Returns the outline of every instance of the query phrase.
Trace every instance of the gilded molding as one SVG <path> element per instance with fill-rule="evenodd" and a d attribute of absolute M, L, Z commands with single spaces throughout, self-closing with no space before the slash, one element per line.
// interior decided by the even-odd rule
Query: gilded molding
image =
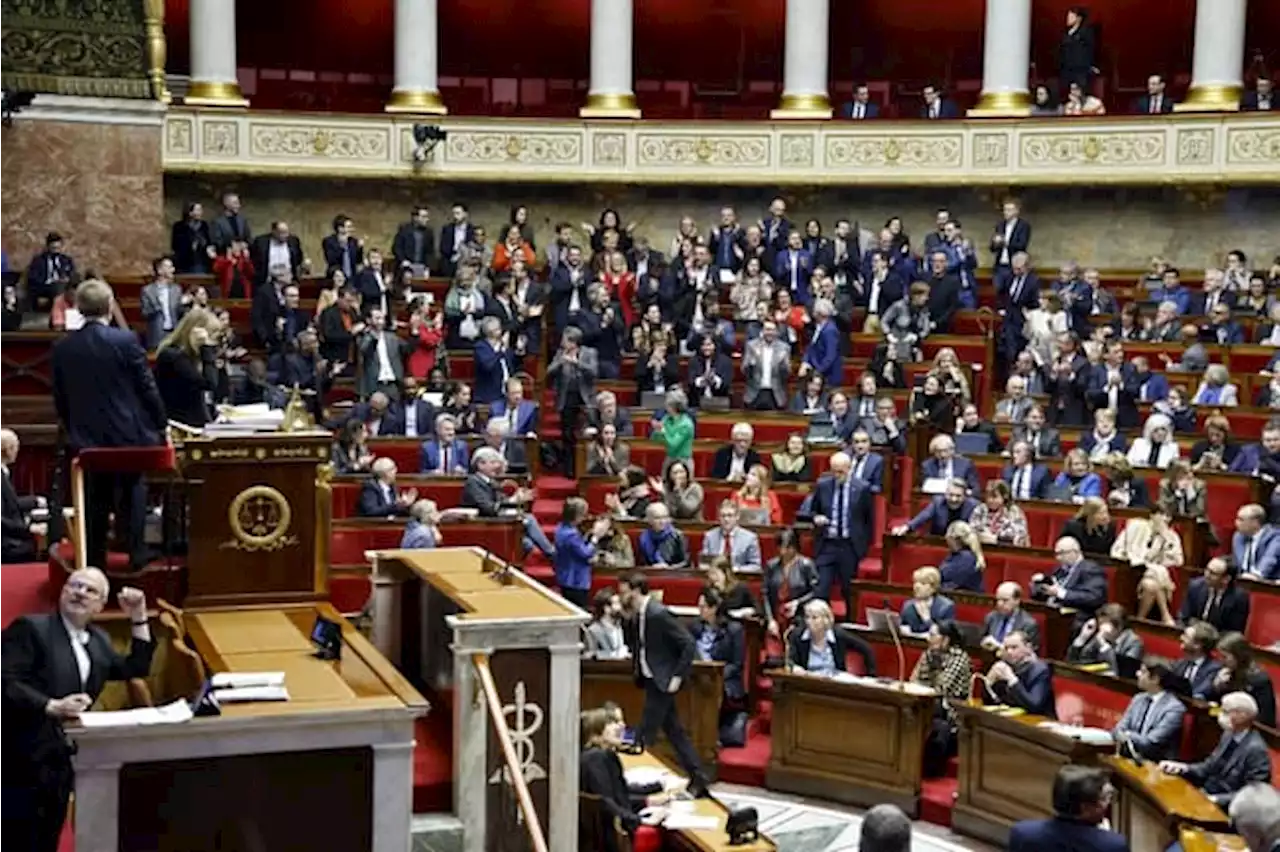
<path fill-rule="evenodd" d="M 158 98 L 163 91 L 163 78 L 157 91 L 154 70 L 157 59 L 163 63 L 163 33 L 154 20 L 154 3 L 93 0 L 52 3 L 42 0 L 3 0 L 4 33 L 0 43 L 0 65 L 7 90 L 87 97 Z"/>
<path fill-rule="evenodd" d="M 962 120 L 943 122 L 748 122 L 740 123 L 442 118 L 437 121 L 450 135 L 423 163 L 414 162 L 411 116 L 238 112 L 178 106 L 168 110 L 164 149 L 165 170 L 188 173 L 327 176 L 335 161 L 344 163 L 344 176 L 478 180 L 528 180 L 607 183 L 840 185 L 855 182 L 883 185 L 994 185 L 1091 183 L 1121 185 L 1261 183 L 1280 181 L 1280 116 L 1249 114 L 1124 119 Z"/>

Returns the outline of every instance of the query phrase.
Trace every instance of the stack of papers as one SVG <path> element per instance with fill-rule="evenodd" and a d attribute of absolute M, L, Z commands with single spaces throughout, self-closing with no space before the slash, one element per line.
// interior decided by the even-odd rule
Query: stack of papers
<path fill-rule="evenodd" d="M 237 406 L 224 406 L 219 409 L 219 415 L 216 421 L 205 426 L 204 430 L 206 434 L 220 434 L 252 432 L 265 432 L 276 431 L 284 420 L 284 409 L 271 409 L 266 403 Z"/>
<path fill-rule="evenodd" d="M 214 675 L 211 681 L 213 698 L 219 703 L 228 703 L 262 701 L 289 701 L 289 695 L 284 685 L 285 674 L 278 672 L 225 672 Z"/>
<path fill-rule="evenodd" d="M 1108 730 L 1092 727 L 1082 727 L 1053 722 L 1042 722 L 1038 727 L 1051 731 L 1055 733 L 1089 745 L 1111 746 L 1115 743 L 1112 735 Z"/>
<path fill-rule="evenodd" d="M 148 707 L 119 711 L 91 711 L 80 714 L 79 721 L 85 728 L 98 728 L 121 727 L 180 723 L 193 719 L 193 713 L 187 701 L 180 699 L 161 707 Z"/>

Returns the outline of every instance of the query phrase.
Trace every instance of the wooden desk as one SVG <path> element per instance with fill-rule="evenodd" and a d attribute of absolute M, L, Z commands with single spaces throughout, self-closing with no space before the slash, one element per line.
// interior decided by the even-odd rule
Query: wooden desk
<path fill-rule="evenodd" d="M 699 816 L 709 816 L 717 819 L 717 827 L 713 829 L 687 829 L 664 832 L 667 840 L 685 852 L 776 852 L 777 846 L 763 834 L 757 842 L 736 846 L 729 846 L 725 826 L 729 811 L 722 803 L 714 799 L 697 799 L 692 802 L 693 812 Z M 673 771 L 672 764 L 653 754 L 647 752 L 639 755 L 620 754 L 624 770 L 641 767 L 659 767 Z"/>
<path fill-rule="evenodd" d="M 1182 827 L 1179 832 L 1178 839 L 1182 846 L 1183 852 L 1217 852 L 1221 849 L 1233 850 L 1233 852 L 1248 852 L 1248 848 L 1243 839 L 1239 835 L 1211 832 L 1195 827 Z"/>
<path fill-rule="evenodd" d="M 80 851 L 208 852 L 228 848 L 329 848 L 403 852 L 411 826 L 413 721 L 427 711 L 427 703 L 362 636 L 327 603 L 270 608 L 188 611 L 185 623 L 210 672 L 284 670 L 290 701 L 225 705 L 221 717 L 201 718 L 179 725 L 102 729 L 68 728 L 79 749 L 74 759 L 77 775 L 76 848 Z M 309 636 L 317 614 L 340 623 L 345 644 L 341 661 L 315 659 Z"/>
<path fill-rule="evenodd" d="M 773 685 L 772 754 L 766 777 L 767 788 L 867 806 L 883 803 L 896 804 L 914 818 L 918 813 L 924 743 L 930 726 L 936 693 L 930 689 L 909 684 L 904 691 L 894 685 L 863 678 L 853 682 L 778 670 L 771 673 Z"/>
<path fill-rule="evenodd" d="M 1103 764 L 1112 769 L 1117 793 L 1112 813 L 1113 828 L 1129 837 L 1131 849 L 1163 850 L 1179 838 L 1179 828 L 1188 823 L 1204 828 L 1224 830 L 1230 825 L 1227 815 L 1200 790 L 1183 778 L 1162 773 L 1154 762 L 1147 761 L 1140 766 L 1130 760 L 1109 755 L 1102 758 Z"/>
<path fill-rule="evenodd" d="M 1051 790 L 1059 767 L 1069 763 L 1095 763 L 1097 755 L 1110 751 L 1109 747 L 1089 746 L 1037 726 L 1046 719 L 1035 715 L 1005 716 L 995 710 L 977 705 L 959 705 L 959 794 L 953 813 L 953 830 L 1002 846 L 1007 842 L 1009 829 L 1020 820 L 1052 817 Z"/>
<path fill-rule="evenodd" d="M 689 681 L 681 686 L 676 699 L 677 711 L 708 777 L 714 781 L 717 770 L 717 746 L 719 730 L 719 713 L 724 681 L 723 662 L 695 661 Z M 602 706 L 607 700 L 619 704 L 629 725 L 639 726 L 644 702 L 644 691 L 634 683 L 632 660 L 582 660 L 581 708 L 586 709 Z M 675 763 L 674 751 L 664 736 L 654 747 L 656 754 L 669 761 Z"/>

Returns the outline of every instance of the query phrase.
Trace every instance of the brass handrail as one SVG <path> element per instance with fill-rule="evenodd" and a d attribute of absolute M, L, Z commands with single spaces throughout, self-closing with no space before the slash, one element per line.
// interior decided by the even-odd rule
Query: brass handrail
<path fill-rule="evenodd" d="M 548 852 L 548 846 L 514 747 L 487 654 L 475 653 L 472 658 L 497 736 L 502 749 L 508 775 L 516 793 L 517 799 L 534 852 Z"/>

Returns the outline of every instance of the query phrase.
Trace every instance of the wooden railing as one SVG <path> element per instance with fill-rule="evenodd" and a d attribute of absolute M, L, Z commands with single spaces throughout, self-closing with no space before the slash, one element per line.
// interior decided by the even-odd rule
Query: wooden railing
<path fill-rule="evenodd" d="M 530 841 L 535 852 L 548 852 L 548 845 L 527 784 L 523 775 L 503 710 L 503 706 L 492 673 L 487 654 L 477 653 L 471 656 L 485 698 L 496 735 L 502 749 L 504 761 L 511 785 L 515 791 L 517 800 Z"/>

